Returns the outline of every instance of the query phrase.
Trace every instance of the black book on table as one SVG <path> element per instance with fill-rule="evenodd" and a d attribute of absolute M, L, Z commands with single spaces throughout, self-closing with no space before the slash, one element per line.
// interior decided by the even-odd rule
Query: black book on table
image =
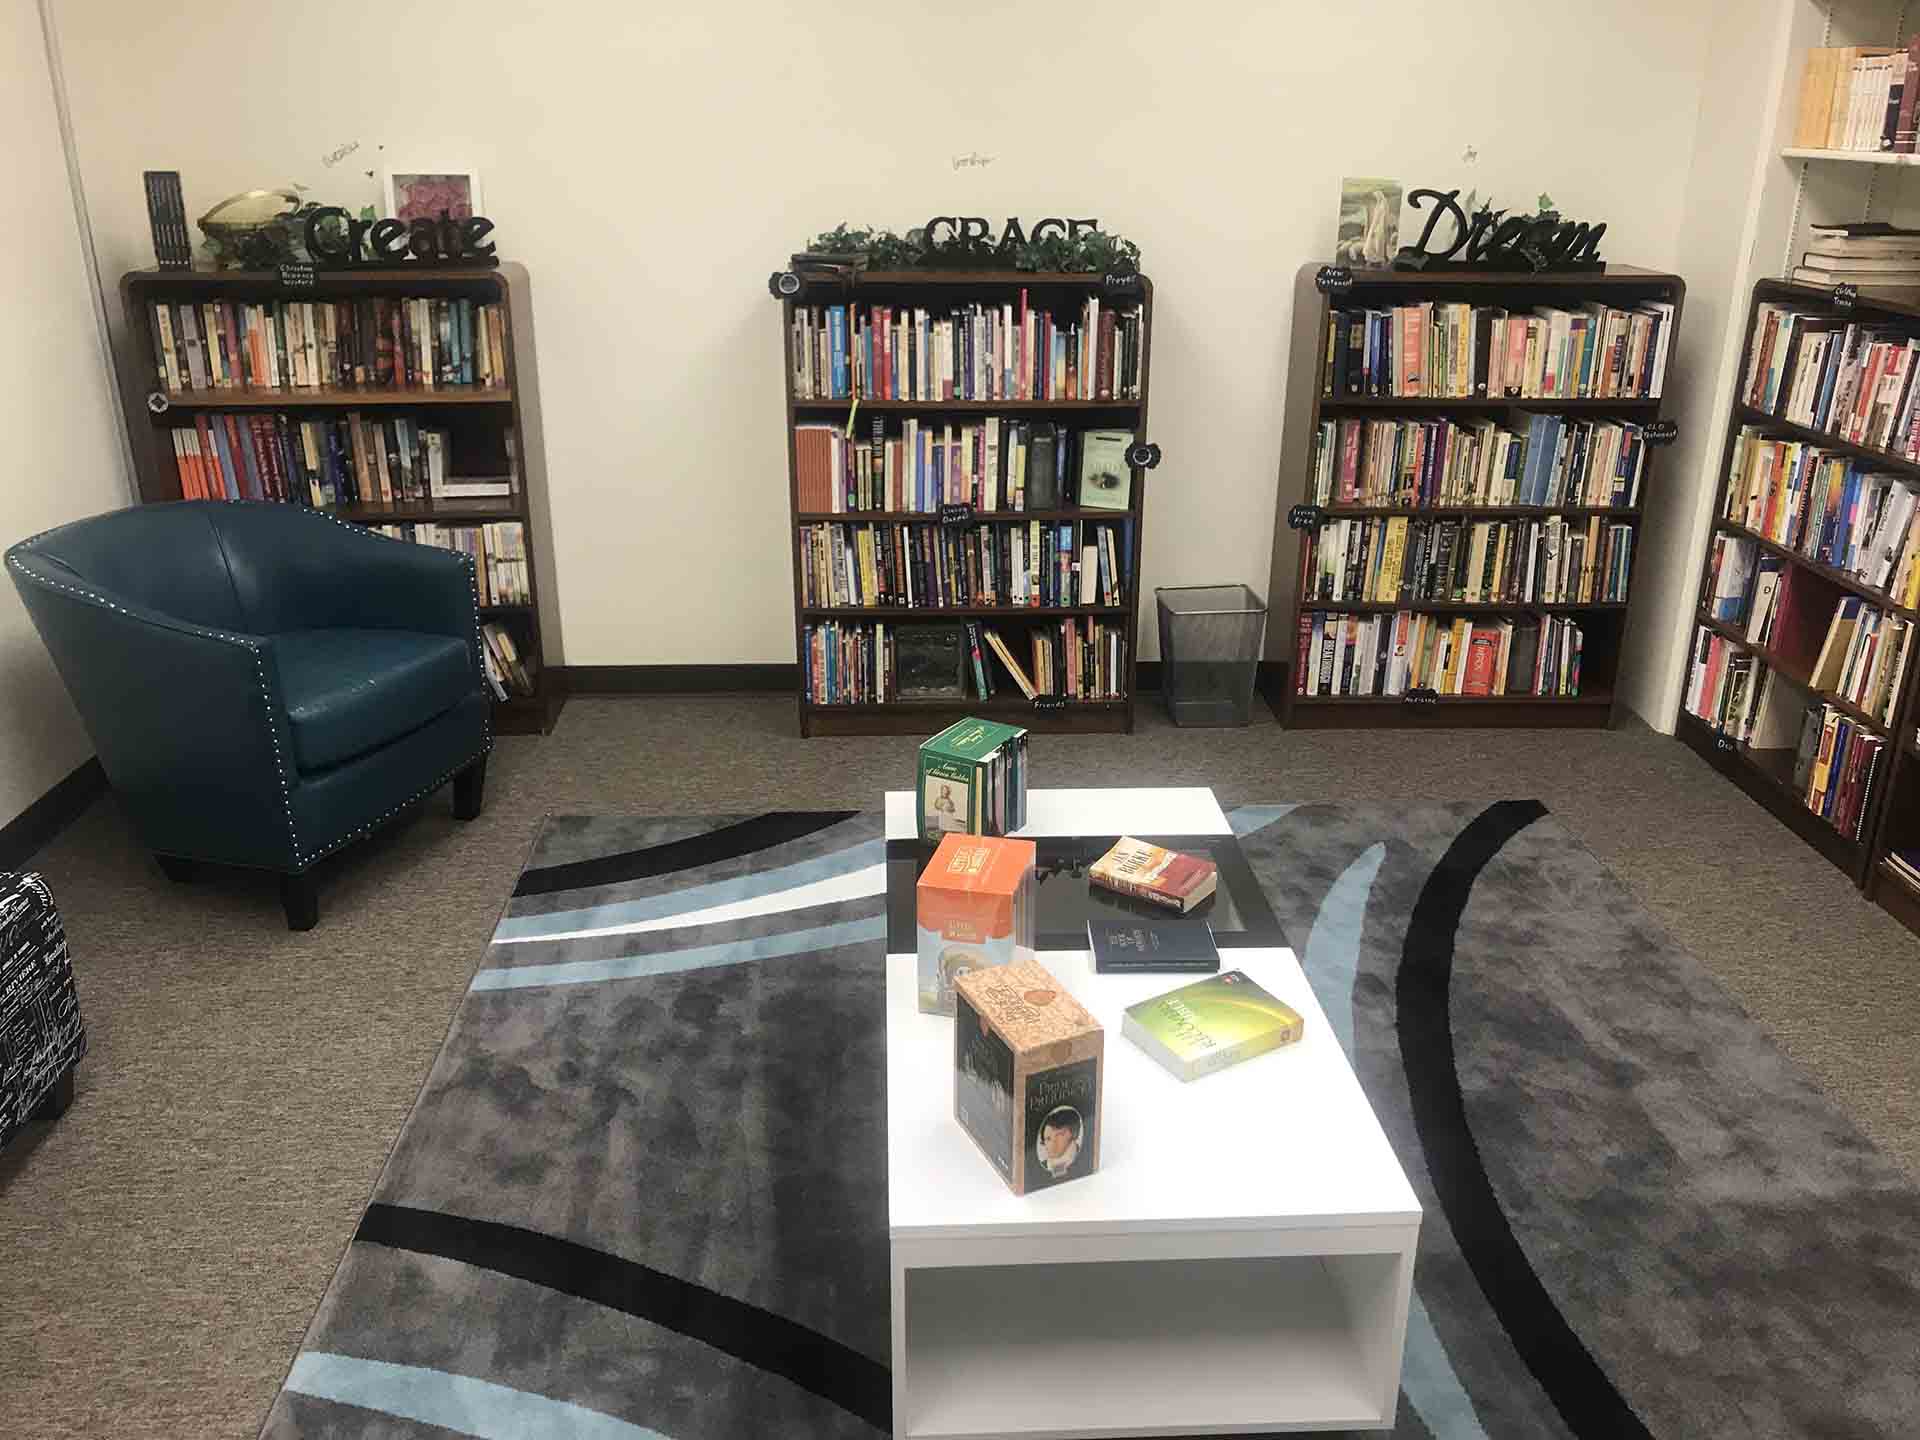
<path fill-rule="evenodd" d="M 1193 913 L 1181 915 L 1089 886 L 1088 941 L 1098 974 L 1151 973 L 1213 974 L 1220 970 L 1220 958 L 1205 912 L 1212 904 L 1206 901 Z"/>

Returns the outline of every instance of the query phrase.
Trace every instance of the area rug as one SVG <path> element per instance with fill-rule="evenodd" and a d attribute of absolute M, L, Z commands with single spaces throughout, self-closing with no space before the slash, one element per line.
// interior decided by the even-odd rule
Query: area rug
<path fill-rule="evenodd" d="M 837 812 L 691 818 L 549 820 L 263 1430 L 264 1436 L 396 1440 L 729 1440 L 765 1436 L 869 1437 L 890 1433 L 884 1117 L 884 843 L 878 815 Z M 1817 1090 L 1607 870 L 1534 801 L 1416 807 L 1242 805 L 1230 813 L 1251 864 L 1420 1197 L 1424 1212 L 1397 1427 L 1410 1440 L 1911 1436 L 1920 1405 L 1920 1193 Z M 1285 1109 L 1266 1118 L 1283 1144 Z"/>

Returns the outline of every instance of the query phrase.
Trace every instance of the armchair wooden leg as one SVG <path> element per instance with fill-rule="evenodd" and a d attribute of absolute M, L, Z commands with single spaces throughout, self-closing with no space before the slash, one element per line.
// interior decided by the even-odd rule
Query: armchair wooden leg
<path fill-rule="evenodd" d="M 198 869 L 197 862 L 183 857 L 163 854 L 156 854 L 155 858 L 163 872 L 170 881 L 180 884 L 191 883 L 197 876 Z"/>
<path fill-rule="evenodd" d="M 481 813 L 487 762 L 487 758 L 483 756 L 456 775 L 453 782 L 453 811 L 455 818 L 464 821 L 475 819 Z"/>
<path fill-rule="evenodd" d="M 295 874 L 286 874 L 281 876 L 281 896 L 289 931 L 308 931 L 316 926 L 318 918 L 317 880 L 313 871 L 309 870 Z"/>
<path fill-rule="evenodd" d="M 51 1122 L 58 1119 L 71 1105 L 75 1092 L 75 1067 L 70 1065 L 33 1110 L 29 1118 L 38 1122 Z"/>

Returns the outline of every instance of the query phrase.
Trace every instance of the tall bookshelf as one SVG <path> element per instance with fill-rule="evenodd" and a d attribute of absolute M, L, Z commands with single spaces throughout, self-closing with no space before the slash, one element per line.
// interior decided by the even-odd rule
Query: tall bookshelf
<path fill-rule="evenodd" d="M 1296 275 L 1275 532 L 1269 583 L 1271 612 L 1261 673 L 1263 694 L 1283 725 L 1296 728 L 1467 727 L 1606 727 L 1616 716 L 1615 685 L 1627 640 L 1631 599 L 1560 603 L 1367 602 L 1311 599 L 1306 596 L 1307 534 L 1321 522 L 1396 516 L 1463 523 L 1543 521 L 1550 517 L 1630 527 L 1636 542 L 1650 487 L 1659 483 L 1661 449 L 1647 449 L 1637 503 L 1618 507 L 1315 503 L 1315 450 L 1323 419 L 1449 419 L 1464 427 L 1490 420 L 1524 435 L 1532 413 L 1646 425 L 1662 417 L 1665 400 L 1654 395 L 1556 399 L 1484 394 L 1462 398 L 1330 393 L 1329 317 L 1332 311 L 1383 310 L 1424 302 L 1462 303 L 1525 315 L 1541 307 L 1575 309 L 1597 302 L 1627 311 L 1646 301 L 1674 306 L 1666 353 L 1671 356 L 1686 289 L 1677 275 L 1620 265 L 1573 273 L 1445 272 L 1351 269 L 1351 285 L 1323 293 L 1318 278 L 1324 266 L 1309 262 Z M 1581 690 L 1577 695 L 1296 694 L 1301 617 L 1318 611 L 1338 614 L 1411 612 L 1472 621 L 1567 616 L 1582 627 Z M 1295 529 L 1294 505 L 1316 509 Z"/>
<path fill-rule="evenodd" d="M 450 474 L 501 474 L 508 469 L 507 431 L 514 432 L 515 493 L 495 499 L 427 499 L 335 505 L 325 513 L 365 526 L 427 523 L 454 527 L 512 520 L 524 526 L 531 603 L 482 607 L 483 618 L 504 625 L 531 672 L 535 693 L 494 701 L 494 729 L 501 734 L 550 732 L 566 699 L 559 678 L 563 659 L 553 578 L 556 573 L 539 406 L 529 282 L 524 266 L 507 262 L 495 268 L 362 268 L 314 271 L 310 283 L 290 288 L 276 271 L 137 270 L 125 274 L 120 285 L 125 324 L 118 369 L 141 499 L 148 503 L 180 500 L 183 492 L 170 433 L 202 416 L 226 412 L 270 412 L 307 420 L 363 411 L 370 417 L 402 414 L 447 431 L 451 442 Z M 342 301 L 407 296 L 503 304 L 507 322 L 507 383 L 502 386 L 221 388 L 170 390 L 157 377 L 152 305 Z"/>
<path fill-rule="evenodd" d="M 1713 542 L 1709 538 L 1691 619 L 1750 653 L 1808 705 L 1829 704 L 1863 733 L 1884 739 L 1879 764 L 1860 812 L 1858 835 L 1843 833 L 1807 806 L 1804 786 L 1795 782 L 1797 747 L 1752 748 L 1687 710 L 1685 698 L 1695 656 L 1688 646 L 1675 734 L 1907 925 L 1920 931 L 1920 893 L 1885 863 L 1888 852 L 1920 844 L 1920 751 L 1913 732 L 1920 717 L 1920 664 L 1910 663 L 1885 717 L 1862 710 L 1837 693 L 1813 686 L 1813 656 L 1777 635 L 1772 645 L 1752 644 L 1744 638 L 1753 600 L 1751 583 L 1736 620 L 1720 622 L 1710 614 Z M 1793 545 L 1781 544 L 1727 517 L 1728 488 L 1741 429 L 1756 426 L 1764 438 L 1803 442 L 1920 487 L 1920 462 L 1782 419 L 1747 403 L 1746 380 L 1755 345 L 1755 318 L 1762 303 L 1786 304 L 1813 315 L 1849 320 L 1894 334 L 1920 336 L 1920 307 L 1860 295 L 1842 310 L 1833 291 L 1765 279 L 1753 286 L 1715 489 L 1711 535 L 1746 539 L 1763 555 L 1776 557 L 1791 570 L 1799 601 L 1811 601 L 1821 634 L 1843 598 L 1856 597 L 1888 616 L 1920 624 L 1920 615 L 1856 573 L 1819 562 Z"/>
<path fill-rule="evenodd" d="M 1145 470 L 1132 466 L 1128 507 L 1121 511 L 1064 504 L 1061 509 L 976 510 L 962 522 L 965 531 L 983 526 L 996 536 L 1012 526 L 1126 524 L 1132 540 L 1118 566 L 1119 605 L 920 605 L 910 608 L 809 605 L 803 596 L 804 535 L 821 523 L 942 528 L 938 512 L 880 509 L 833 512 L 805 509 L 795 425 L 833 423 L 864 439 L 879 416 L 887 439 L 896 438 L 906 417 L 933 426 L 979 423 L 986 418 L 1053 422 L 1071 436 L 1062 500 L 1073 494 L 1080 434 L 1088 430 L 1126 430 L 1141 444 L 1147 436 L 1153 290 L 1144 274 L 1116 295 L 1100 274 L 1038 272 L 932 271 L 859 271 L 835 276 L 803 275 L 799 291 L 782 299 L 782 332 L 795 642 L 804 673 L 808 626 L 820 622 L 975 623 L 995 629 L 1025 666 L 1030 629 L 1067 619 L 1123 626 L 1119 698 L 1029 702 L 983 643 L 981 662 L 992 671 L 996 693 L 983 699 L 969 674 L 965 697 L 889 699 L 872 703 L 814 703 L 802 683 L 797 716 L 801 736 L 931 733 L 968 714 L 1009 721 L 1039 732 L 1092 733 L 1133 731 L 1138 648 L 1139 578 L 1144 536 Z M 903 307 L 942 317 L 959 306 L 1018 307 L 1024 293 L 1027 310 L 1077 322 L 1090 295 L 1114 311 L 1140 308 L 1139 397 L 1135 399 L 938 399 L 806 398 L 797 393 L 793 340 L 795 312 L 818 307 Z"/>

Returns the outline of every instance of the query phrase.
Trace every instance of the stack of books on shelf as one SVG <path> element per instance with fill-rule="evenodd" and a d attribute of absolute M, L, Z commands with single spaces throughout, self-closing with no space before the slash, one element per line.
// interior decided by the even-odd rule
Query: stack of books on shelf
<path fill-rule="evenodd" d="M 1141 306 L 1105 306 L 1098 295 L 1087 296 L 1076 318 L 1063 319 L 1031 302 L 1023 287 L 1016 302 L 950 304 L 945 310 L 915 304 L 794 306 L 790 342 L 793 396 L 800 401 L 851 398 L 921 401 L 1128 401 L 1140 398 L 1145 344 Z"/>
<path fill-rule="evenodd" d="M 839 424 L 799 424 L 794 435 L 799 510 L 804 513 L 937 513 L 943 505 L 968 505 L 979 511 L 1005 513 L 1058 508 L 1075 502 L 1091 508 L 1125 510 L 1130 496 L 1130 472 L 1123 459 L 1134 437 L 1130 431 L 1090 430 L 1073 433 L 1058 424 L 992 417 L 976 422 L 929 422 L 908 416 L 889 437 L 884 417 L 874 416 L 863 433 L 851 438 Z"/>
<path fill-rule="evenodd" d="M 482 626 L 483 647 L 482 656 L 488 685 L 497 699 L 505 700 L 514 695 L 530 696 L 536 693 L 535 669 L 523 658 L 507 627 L 495 622 L 490 622 Z"/>
<path fill-rule="evenodd" d="M 1628 311 L 1593 302 L 1576 309 L 1540 306 L 1527 313 L 1456 303 L 1425 301 L 1391 308 L 1329 311 L 1323 387 L 1324 397 L 1375 396 L 1438 398 L 1656 398 L 1661 396 L 1675 306 L 1650 300 Z"/>
<path fill-rule="evenodd" d="M 458 385 L 497 387 L 508 383 L 505 307 L 462 298 L 373 297 L 347 301 L 226 301 L 155 303 L 150 308 L 157 380 L 169 392 L 235 389 L 376 387 L 429 390 Z"/>
<path fill-rule="evenodd" d="M 819 523 L 799 527 L 803 607 L 936 608 L 946 606 L 1117 606 L 1125 603 L 1122 580 L 1130 571 L 1130 522 L 1031 523 L 956 527 L 923 524 Z"/>
<path fill-rule="evenodd" d="M 1413 612 L 1361 615 L 1342 612 L 1301 612 L 1294 691 L 1301 696 L 1403 696 L 1418 690 L 1449 696 L 1490 697 L 1499 696 L 1578 697 L 1583 636 L 1580 626 L 1560 617 L 1452 618 Z"/>
<path fill-rule="evenodd" d="M 1920 230 L 1902 229 L 1880 221 L 1854 224 L 1808 226 L 1811 243 L 1790 278 L 1799 283 L 1822 286 L 1853 284 L 1860 293 L 1909 302 L 1920 295 Z"/>
<path fill-rule="evenodd" d="M 973 622 L 933 626 L 831 621 L 802 626 L 801 660 L 803 693 L 811 703 L 868 705 L 901 701 L 992 699 L 1003 693 L 1008 679 L 1026 700 L 1045 695 L 1076 701 L 1123 700 L 1127 658 L 1124 624 L 1085 617 L 1071 617 L 1029 627 L 1024 639 L 1028 660 L 1018 659 L 1013 646 L 993 627 Z"/>
<path fill-rule="evenodd" d="M 1538 520 L 1479 521 L 1435 520 L 1399 515 L 1366 519 L 1332 519 L 1303 537 L 1301 594 L 1311 601 L 1390 605 L 1415 603 L 1584 605 L 1625 602 L 1630 584 L 1633 528 L 1592 516 L 1584 523 L 1557 515 Z"/>
<path fill-rule="evenodd" d="M 196 414 L 192 428 L 177 425 L 170 432 L 182 498 L 278 500 L 317 507 L 443 499 L 505 498 L 515 491 L 511 458 L 505 474 L 465 477 L 449 474 L 451 443 L 448 430 L 406 416 L 368 415 L 355 411 L 329 416 L 304 416 L 256 411 L 210 411 Z M 511 430 L 505 440 L 511 453 Z"/>
<path fill-rule="evenodd" d="M 1325 419 L 1318 428 L 1314 458 L 1315 504 L 1462 506 L 1629 507 L 1637 505 L 1646 456 L 1643 427 L 1631 423 L 1577 420 L 1536 413 L 1523 436 L 1490 420 L 1468 428 L 1443 419 Z"/>
<path fill-rule="evenodd" d="M 371 530 L 394 539 L 467 553 L 474 558 L 478 602 L 483 606 L 530 605 L 531 599 L 523 525 L 512 521 L 472 525 L 406 524 L 369 526 Z"/>
<path fill-rule="evenodd" d="M 1810 50 L 1805 63 L 1793 141 L 1793 147 L 1845 151 L 1913 153 L 1915 146 L 1915 101 L 1920 98 L 1920 36 L 1905 48 L 1867 46 L 1821 47 Z"/>
<path fill-rule="evenodd" d="M 1920 525 L 1914 524 L 1920 490 L 1906 480 L 1874 471 L 1870 464 L 1807 442 L 1772 439 L 1760 427 L 1746 426 L 1737 435 L 1723 518 L 1816 562 L 1845 572 L 1909 610 L 1920 604 Z"/>

